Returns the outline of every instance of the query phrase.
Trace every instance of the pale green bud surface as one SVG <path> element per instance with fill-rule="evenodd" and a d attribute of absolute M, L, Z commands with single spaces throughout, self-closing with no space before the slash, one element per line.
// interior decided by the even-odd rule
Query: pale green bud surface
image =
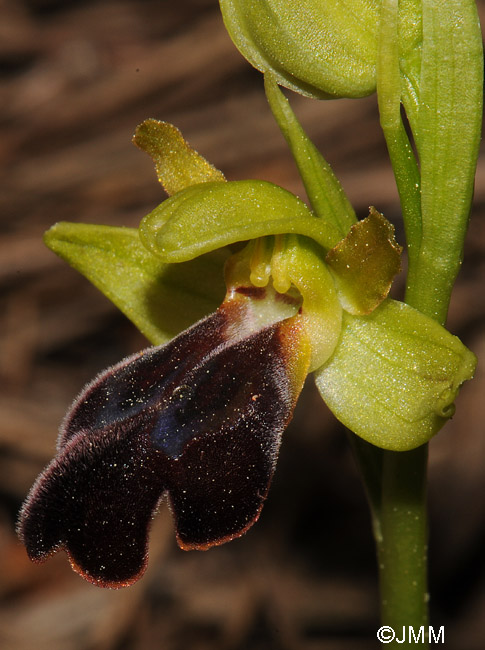
<path fill-rule="evenodd" d="M 252 65 L 263 72 L 273 72 L 278 83 L 302 94 L 319 98 L 338 97 L 361 97 L 374 93 L 376 85 L 377 39 L 380 2 L 376 0 L 297 0 L 219 0 L 226 27 L 235 45 Z"/>

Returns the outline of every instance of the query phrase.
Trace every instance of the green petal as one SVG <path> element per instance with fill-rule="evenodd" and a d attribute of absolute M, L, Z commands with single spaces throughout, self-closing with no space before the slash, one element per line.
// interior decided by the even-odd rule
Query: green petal
<path fill-rule="evenodd" d="M 278 83 L 302 94 L 320 98 L 331 97 L 359 97 L 374 93 L 376 80 L 377 30 L 379 22 L 379 2 L 375 0 L 342 0 L 338 2 L 324 2 L 317 0 L 220 0 L 221 9 L 226 27 L 234 43 L 249 62 L 263 72 L 271 71 L 275 74 Z"/>
<path fill-rule="evenodd" d="M 175 335 L 217 308 L 225 294 L 222 269 L 229 253 L 225 250 L 218 251 L 184 264 L 166 266 L 140 243 L 138 229 L 60 222 L 52 227 L 45 235 L 44 239 L 47 246 L 87 278 L 124 313 L 153 344 L 165 343 Z"/>
<path fill-rule="evenodd" d="M 342 306 L 350 313 L 356 315 L 370 314 L 387 296 L 394 278 L 400 270 L 400 257 L 402 249 L 394 240 L 394 226 L 372 207 L 369 216 L 352 227 L 348 235 L 327 254 L 326 261 L 333 272 L 337 289 Z"/>
<path fill-rule="evenodd" d="M 140 237 L 144 245 L 167 262 L 185 261 L 207 252 L 226 245 L 267 235 L 293 233 L 309 236 L 327 250 L 340 240 L 339 232 L 335 227 L 315 217 L 301 200 L 282 188 L 264 181 L 246 180 L 223 183 L 207 183 L 187 188 L 164 202 L 143 219 L 140 225 Z"/>
<path fill-rule="evenodd" d="M 178 129 L 171 124 L 153 119 L 147 119 L 137 127 L 133 139 L 134 144 L 151 156 L 155 164 L 158 178 L 167 193 L 171 195 L 189 186 L 204 182 L 225 181 L 224 175 L 189 146 Z"/>
<path fill-rule="evenodd" d="M 352 316 L 345 312 L 341 340 L 329 362 L 315 373 L 316 383 L 323 398 L 338 419 L 356 434 L 375 445 L 389 450 L 404 451 L 420 446 L 431 438 L 454 412 L 453 402 L 462 383 L 472 377 L 477 359 L 459 340 L 434 321 L 405 304 L 386 299 L 370 316 Z"/>

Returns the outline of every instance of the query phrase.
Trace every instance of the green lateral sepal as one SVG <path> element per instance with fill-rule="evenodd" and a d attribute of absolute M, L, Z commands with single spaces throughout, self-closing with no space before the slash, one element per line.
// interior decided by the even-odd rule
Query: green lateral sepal
<path fill-rule="evenodd" d="M 140 243 L 138 229 L 74 223 L 61 222 L 56 224 L 45 233 L 44 240 L 48 247 L 88 279 L 132 321 L 151 343 L 157 345 L 165 342 L 217 308 L 224 296 L 223 266 L 230 253 L 227 249 L 222 249 L 183 264 L 175 265 L 164 264 Z"/>
<path fill-rule="evenodd" d="M 472 378 L 476 364 L 476 357 L 455 337 L 433 320 L 405 304 L 388 299 L 368 316 L 353 316 L 344 312 L 342 334 L 338 345 L 331 359 L 315 372 L 316 384 L 324 400 L 338 419 L 360 437 L 381 448 L 397 451 L 411 450 L 427 442 L 454 413 L 454 400 L 462 383 Z"/>

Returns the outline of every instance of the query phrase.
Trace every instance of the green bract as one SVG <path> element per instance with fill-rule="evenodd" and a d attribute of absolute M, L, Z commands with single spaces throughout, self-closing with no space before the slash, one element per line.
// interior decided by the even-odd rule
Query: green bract
<path fill-rule="evenodd" d="M 303 94 L 319 98 L 334 97 L 360 97 L 374 93 L 376 84 L 377 37 L 379 20 L 380 0 L 345 0 L 339 1 L 303 0 L 219 0 L 226 27 L 234 43 L 249 62 L 263 72 L 272 72 L 280 84 Z"/>
<path fill-rule="evenodd" d="M 476 5 L 473 0 L 448 0 L 442 3 L 431 0 L 408 0 L 398 3 L 393 0 L 382 0 L 377 72 L 377 90 L 381 124 L 386 140 L 401 200 L 408 252 L 407 301 L 441 322 L 445 321 L 452 287 L 461 265 L 464 241 L 471 205 L 482 118 L 483 80 L 483 60 L 482 39 Z M 403 120 L 403 108 L 408 120 L 407 127 Z M 413 142 L 409 140 L 409 125 Z"/>

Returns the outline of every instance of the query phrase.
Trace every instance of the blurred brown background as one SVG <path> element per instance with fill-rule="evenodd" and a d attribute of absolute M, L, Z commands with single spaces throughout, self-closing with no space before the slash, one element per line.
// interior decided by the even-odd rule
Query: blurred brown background
<path fill-rule="evenodd" d="M 293 163 L 265 102 L 261 77 L 238 54 L 224 31 L 216 0 L 84 0 L 0 0 L 0 163 L 2 167 L 0 273 L 0 650 L 311 650 L 362 650 L 377 648 L 378 613 L 375 557 L 366 502 L 344 433 L 318 397 L 310 381 L 282 447 L 277 473 L 260 521 L 244 538 L 205 553 L 180 551 L 175 544 L 170 516 L 164 507 L 153 525 L 150 566 L 141 582 L 121 591 L 102 590 L 86 583 L 71 571 L 62 552 L 40 567 L 30 563 L 13 530 L 18 510 L 33 480 L 54 453 L 58 424 L 74 396 L 99 370 L 147 344 L 140 334 L 101 294 L 42 245 L 42 233 L 57 220 L 136 226 L 141 218 L 164 198 L 149 158 L 129 143 L 135 126 L 149 116 L 176 123 L 193 146 L 225 172 L 229 179 L 262 178 L 302 192 Z M 431 608 L 434 626 L 444 625 L 447 650 L 480 650 L 485 642 L 485 588 L 483 555 L 485 536 L 484 372 L 481 364 L 474 382 L 463 388 L 455 417 L 431 444 L 430 489 Z M 291 101 L 304 125 L 336 171 L 361 217 L 373 203 L 397 224 L 398 238 L 403 242 L 396 192 L 379 126 L 374 97 L 358 101 L 315 102 L 294 96 Z M 449 325 L 481 359 L 485 359 L 484 302 L 485 268 L 485 164 L 482 158 L 478 171 L 474 209 L 464 264 L 451 306 Z"/>

